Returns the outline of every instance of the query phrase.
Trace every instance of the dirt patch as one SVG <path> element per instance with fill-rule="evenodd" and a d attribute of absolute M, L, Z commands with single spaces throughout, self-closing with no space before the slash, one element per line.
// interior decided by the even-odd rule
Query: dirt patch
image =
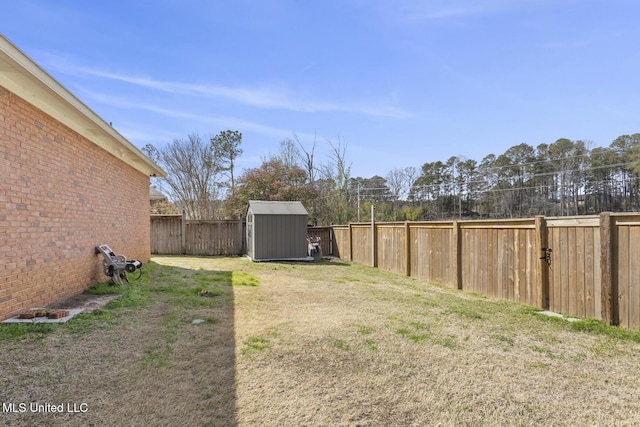
<path fill-rule="evenodd" d="M 103 295 L 79 294 L 74 296 L 68 297 L 50 304 L 47 308 L 64 309 L 80 309 L 87 313 L 93 312 L 95 310 L 103 307 L 110 301 L 121 296 L 117 294 Z"/>

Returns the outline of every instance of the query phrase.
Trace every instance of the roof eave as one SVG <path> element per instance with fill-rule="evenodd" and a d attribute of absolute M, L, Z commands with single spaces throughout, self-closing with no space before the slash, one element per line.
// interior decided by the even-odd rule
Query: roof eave
<path fill-rule="evenodd" d="M 165 172 L 111 126 L 54 79 L 20 50 L 0 34 L 0 85 L 62 123 L 137 170 L 149 176 L 165 177 Z"/>

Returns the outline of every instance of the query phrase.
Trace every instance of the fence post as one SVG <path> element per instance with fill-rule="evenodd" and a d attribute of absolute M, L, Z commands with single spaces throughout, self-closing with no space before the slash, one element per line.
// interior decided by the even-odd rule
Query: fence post
<path fill-rule="evenodd" d="M 238 248 L 237 253 L 237 255 L 243 255 L 244 249 L 244 243 L 243 222 L 243 218 L 241 214 L 238 217 L 238 229 L 237 233 L 238 243 L 236 246 Z"/>
<path fill-rule="evenodd" d="M 348 223 L 348 236 L 349 248 L 348 259 L 349 261 L 353 261 L 353 230 L 352 223 Z"/>
<path fill-rule="evenodd" d="M 372 267 L 376 267 L 377 262 L 377 248 L 376 241 L 375 218 L 374 220 L 375 212 L 375 207 L 373 204 L 371 207 L 371 250 L 372 254 L 371 265 Z"/>
<path fill-rule="evenodd" d="M 329 250 L 330 254 L 328 255 L 334 256 L 334 232 L 333 227 L 330 227 L 329 230 L 329 240 L 330 238 L 329 245 Z"/>
<path fill-rule="evenodd" d="M 182 212 L 181 223 L 181 254 L 186 254 L 186 212 L 183 208 Z"/>
<path fill-rule="evenodd" d="M 405 275 L 409 277 L 411 276 L 411 254 L 410 223 L 407 221 L 405 221 L 404 231 L 405 237 L 405 246 L 404 250 L 405 262 Z"/>
<path fill-rule="evenodd" d="M 615 260 L 615 231 L 613 222 L 610 212 L 604 212 L 599 215 L 599 221 L 601 252 L 600 260 L 601 268 L 601 294 L 602 304 L 601 319 L 606 322 L 612 325 L 618 325 L 619 321 L 618 298 L 617 274 Z"/>
<path fill-rule="evenodd" d="M 463 289 L 462 274 L 461 248 L 462 238 L 461 240 L 460 226 L 458 221 L 454 220 L 452 223 L 452 230 L 453 252 L 453 271 L 454 275 L 453 280 L 453 288 L 459 290 Z"/>
<path fill-rule="evenodd" d="M 535 216 L 534 220 L 535 228 L 535 241 L 534 252 L 538 259 L 536 276 L 539 288 L 539 299 L 537 302 L 540 308 L 549 309 L 549 275 L 548 264 L 544 258 L 545 252 L 544 248 L 548 248 L 548 235 L 547 231 L 546 220 L 544 216 Z"/>

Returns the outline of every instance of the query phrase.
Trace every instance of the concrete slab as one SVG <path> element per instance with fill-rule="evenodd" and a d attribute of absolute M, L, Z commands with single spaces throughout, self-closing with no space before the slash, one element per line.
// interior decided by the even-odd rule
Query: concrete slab
<path fill-rule="evenodd" d="M 573 322 L 578 321 L 581 319 L 570 317 L 565 317 L 564 315 L 546 310 L 545 311 L 541 311 L 537 313 L 551 317 L 554 317 L 563 319 L 569 322 Z"/>
<path fill-rule="evenodd" d="M 5 320 L 1 323 L 61 323 L 65 323 L 76 315 L 84 311 L 83 309 L 69 309 L 69 315 L 65 317 L 56 319 L 50 319 L 46 317 L 37 317 L 30 319 L 21 319 L 17 316 Z"/>

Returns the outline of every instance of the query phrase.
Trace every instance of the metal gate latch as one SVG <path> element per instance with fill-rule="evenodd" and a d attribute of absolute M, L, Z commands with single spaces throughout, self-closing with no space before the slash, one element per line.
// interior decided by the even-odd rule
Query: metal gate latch
<path fill-rule="evenodd" d="M 551 263 L 551 257 L 552 249 L 547 247 L 544 247 L 540 249 L 544 252 L 544 254 L 540 259 L 545 261 L 550 267 Z"/>

